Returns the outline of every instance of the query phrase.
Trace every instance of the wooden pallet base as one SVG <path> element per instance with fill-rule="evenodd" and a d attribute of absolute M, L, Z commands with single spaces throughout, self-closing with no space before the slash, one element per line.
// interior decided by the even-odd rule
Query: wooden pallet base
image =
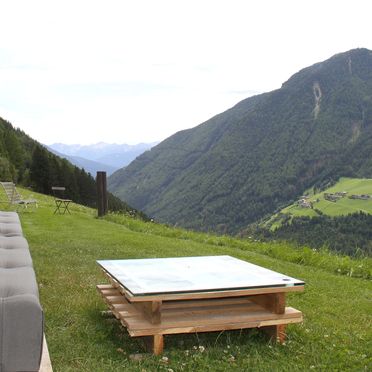
<path fill-rule="evenodd" d="M 264 328 L 270 337 L 280 342 L 285 340 L 285 325 L 302 322 L 302 312 L 286 306 L 284 296 L 274 297 L 268 306 L 264 296 L 251 296 L 224 298 L 166 301 L 158 303 L 151 302 L 145 303 L 130 303 L 118 289 L 111 285 L 98 285 L 97 289 L 114 315 L 128 331 L 129 335 L 133 337 L 144 336 L 150 336 L 150 347 L 153 353 L 157 355 L 162 353 L 164 344 L 163 335 L 169 334 L 194 333 L 254 328 Z"/>

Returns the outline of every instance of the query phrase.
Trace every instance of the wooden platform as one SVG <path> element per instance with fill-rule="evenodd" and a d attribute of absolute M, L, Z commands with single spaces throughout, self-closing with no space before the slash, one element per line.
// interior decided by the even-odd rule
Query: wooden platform
<path fill-rule="evenodd" d="M 242 296 L 236 292 L 236 296 L 213 298 L 208 298 L 181 299 L 156 301 L 150 295 L 145 302 L 142 297 L 143 302 L 129 301 L 122 292 L 124 290 L 116 285 L 98 285 L 97 289 L 114 315 L 127 329 L 130 336 L 153 336 L 152 351 L 156 354 L 160 354 L 163 349 L 163 335 L 170 334 L 205 332 L 242 329 L 249 328 L 262 328 L 279 341 L 283 342 L 285 337 L 285 325 L 302 322 L 302 313 L 290 307 L 285 307 L 285 293 L 274 289 L 274 293 L 253 293 L 248 296 Z"/>

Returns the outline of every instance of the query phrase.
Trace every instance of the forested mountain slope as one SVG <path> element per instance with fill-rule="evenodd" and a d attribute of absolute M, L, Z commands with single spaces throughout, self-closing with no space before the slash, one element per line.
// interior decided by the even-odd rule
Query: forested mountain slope
<path fill-rule="evenodd" d="M 97 195 L 97 191 L 95 179 L 83 169 L 73 166 L 70 162 L 51 153 L 46 148 L 19 129 L 14 128 L 10 123 L 0 117 L 0 181 L 11 181 L 31 188 L 35 191 L 50 195 L 52 186 L 62 186 L 66 187 L 66 197 L 70 198 L 77 203 L 92 207 L 96 207 Z M 109 209 L 119 211 L 129 212 L 133 213 L 134 209 L 113 195 L 109 193 L 108 197 L 109 203 Z M 139 216 L 145 217 L 142 213 L 138 212 Z"/>
<path fill-rule="evenodd" d="M 110 191 L 160 221 L 178 224 L 189 228 L 227 232 L 236 232 L 265 215 L 274 211 L 302 193 L 307 188 L 340 176 L 361 177 L 372 177 L 372 62 L 372 52 L 366 49 L 357 49 L 333 56 L 327 60 L 304 69 L 294 75 L 277 90 L 246 99 L 225 112 L 192 129 L 178 132 L 138 158 L 123 170 L 118 171 L 109 178 Z"/>

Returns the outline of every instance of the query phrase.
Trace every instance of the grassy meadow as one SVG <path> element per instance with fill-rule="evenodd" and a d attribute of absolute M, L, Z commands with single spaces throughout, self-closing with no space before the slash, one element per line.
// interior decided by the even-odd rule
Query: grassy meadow
<path fill-rule="evenodd" d="M 336 371 L 372 371 L 372 356 L 371 259 L 354 260 L 325 252 L 315 252 L 307 248 L 298 249 L 279 243 L 263 243 L 191 232 L 152 223 L 145 223 L 129 217 L 113 215 L 98 220 L 95 211 L 75 204 L 71 208 L 71 215 L 53 215 L 54 205 L 53 199 L 46 196 L 33 194 L 40 201 L 39 208 L 19 211 L 24 232 L 29 243 L 40 290 L 40 298 L 45 314 L 46 335 L 54 371 L 276 371 L 305 371 L 309 370 Z M 288 295 L 288 304 L 302 311 L 304 315 L 304 323 L 288 326 L 288 339 L 284 345 L 271 344 L 256 330 L 165 336 L 165 353 L 161 357 L 145 353 L 143 340 L 130 337 L 116 319 L 106 313 L 107 308 L 94 286 L 107 282 L 96 263 L 96 259 L 113 259 L 213 255 L 230 255 L 306 281 L 305 292 Z M 133 354 L 143 354 L 139 360 L 134 360 Z"/>
<path fill-rule="evenodd" d="M 333 216 L 347 215 L 361 211 L 368 214 L 372 214 L 372 199 L 367 200 L 349 199 L 348 196 L 354 194 L 358 195 L 365 194 L 372 195 L 372 179 L 347 178 L 343 176 L 336 184 L 329 188 L 318 193 L 314 194 L 312 190 L 308 190 L 309 199 L 313 204 L 314 209 L 302 208 L 295 203 L 288 206 L 280 211 L 279 214 L 285 214 L 297 217 L 298 216 L 305 216 L 314 217 L 318 215 L 315 209 L 316 209 L 326 215 Z M 324 199 L 324 193 L 330 193 L 343 192 L 344 190 L 348 193 L 346 197 L 340 199 L 336 202 L 332 202 Z M 267 222 L 271 224 L 271 229 L 274 229 L 280 226 L 281 220 L 276 214 Z"/>
<path fill-rule="evenodd" d="M 354 194 L 360 195 L 363 194 L 368 194 L 372 195 L 372 179 L 341 178 L 335 185 L 319 193 L 311 194 L 309 200 L 313 202 L 315 208 L 327 215 L 333 216 L 344 215 L 361 211 L 372 215 L 372 199 L 368 200 L 349 199 L 348 196 Z M 318 215 L 312 210 L 292 205 L 283 209 L 281 213 L 289 213 L 295 216 L 308 215 Z M 346 197 L 341 199 L 336 202 L 331 202 L 324 199 L 324 193 L 332 193 L 341 192 L 345 191 L 348 193 Z"/>

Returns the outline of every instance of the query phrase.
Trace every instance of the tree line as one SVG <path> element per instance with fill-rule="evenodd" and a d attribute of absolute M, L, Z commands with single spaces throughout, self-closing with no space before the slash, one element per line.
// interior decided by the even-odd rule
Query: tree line
<path fill-rule="evenodd" d="M 0 181 L 10 181 L 30 188 L 37 192 L 48 194 L 52 194 L 52 186 L 62 186 L 66 188 L 65 197 L 70 199 L 77 203 L 87 206 L 95 208 L 97 203 L 97 189 L 95 179 L 83 169 L 78 168 L 65 159 L 59 157 L 50 152 L 43 146 L 20 130 L 15 128 L 7 121 L 0 117 Z M 108 193 L 109 210 L 133 214 L 137 215 L 145 219 L 147 218 L 144 214 L 136 210 L 110 193 Z"/>
<path fill-rule="evenodd" d="M 334 217 L 325 215 L 321 215 L 314 217 L 302 216 L 290 218 L 284 221 L 280 227 L 273 231 L 257 226 L 253 226 L 245 231 L 245 234 L 251 234 L 260 239 L 265 240 L 283 240 L 295 243 L 301 246 L 306 245 L 316 249 L 325 248 L 344 254 L 352 256 L 359 255 L 372 256 L 372 215 L 360 212 L 343 216 L 338 216 Z"/>

